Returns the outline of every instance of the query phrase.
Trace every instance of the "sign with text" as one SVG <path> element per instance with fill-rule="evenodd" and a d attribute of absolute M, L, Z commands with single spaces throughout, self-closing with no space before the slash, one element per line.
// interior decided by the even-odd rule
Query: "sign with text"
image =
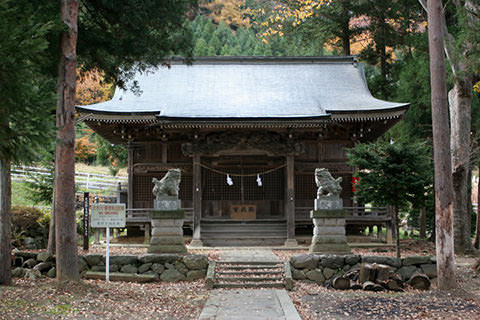
<path fill-rule="evenodd" d="M 83 250 L 88 250 L 89 248 L 89 240 L 90 232 L 89 219 L 90 211 L 89 196 L 89 192 L 84 192 L 84 207 L 83 228 L 84 235 L 83 240 Z"/>
<path fill-rule="evenodd" d="M 126 223 L 126 211 L 125 204 L 112 203 L 94 204 L 91 207 L 91 227 L 96 228 L 104 228 L 108 227 L 113 228 L 121 228 L 125 227 Z"/>

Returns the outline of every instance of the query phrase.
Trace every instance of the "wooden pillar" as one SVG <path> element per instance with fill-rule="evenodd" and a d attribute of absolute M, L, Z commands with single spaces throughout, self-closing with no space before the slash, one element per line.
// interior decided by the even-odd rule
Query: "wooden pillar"
<path fill-rule="evenodd" d="M 100 229 L 96 228 L 94 230 L 94 244 L 99 244 L 100 242 Z"/>
<path fill-rule="evenodd" d="M 163 142 L 162 145 L 162 154 L 161 152 L 162 158 L 162 163 L 167 163 L 168 161 L 168 146 L 167 142 Z"/>
<path fill-rule="evenodd" d="M 296 246 L 297 242 L 295 238 L 295 201 L 294 178 L 294 155 L 287 155 L 286 160 L 286 189 L 285 210 L 287 222 L 287 239 L 284 246 Z"/>
<path fill-rule="evenodd" d="M 150 244 L 150 238 L 151 240 L 150 235 L 150 224 L 148 223 L 147 222 L 144 226 L 144 243 L 146 244 Z"/>
<path fill-rule="evenodd" d="M 134 161 L 133 162 L 134 155 L 134 151 L 133 149 L 130 145 L 128 148 L 128 169 L 127 167 L 128 175 L 128 182 L 127 197 L 127 201 L 128 209 L 133 209 L 133 186 L 134 182 L 133 181 L 134 171 L 133 167 Z"/>
<path fill-rule="evenodd" d="M 202 246 L 201 236 L 200 229 L 201 228 L 200 224 L 202 212 L 202 191 L 201 172 L 200 159 L 200 155 L 197 154 L 193 156 L 193 239 L 189 246 Z"/>

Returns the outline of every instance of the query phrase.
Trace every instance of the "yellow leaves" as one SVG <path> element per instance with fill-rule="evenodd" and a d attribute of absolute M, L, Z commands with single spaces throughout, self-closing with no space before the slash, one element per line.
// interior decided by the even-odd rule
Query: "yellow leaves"
<path fill-rule="evenodd" d="M 296 27 L 307 21 L 309 19 L 317 15 L 317 10 L 323 6 L 332 2 L 334 0 L 295 0 L 295 7 L 289 6 L 286 2 L 280 1 L 276 1 L 271 13 L 263 22 L 258 24 L 266 30 L 260 34 L 263 42 L 267 44 L 268 42 L 266 38 L 274 36 L 282 36 L 285 34 L 281 31 L 285 25 L 289 25 Z M 263 17 L 265 14 L 265 10 L 263 9 L 259 12 Z"/>
<path fill-rule="evenodd" d="M 479 93 L 480 93 L 480 81 L 476 83 L 475 83 L 473 87 L 474 92 Z"/>
<path fill-rule="evenodd" d="M 112 84 L 107 84 L 103 82 L 103 74 L 97 70 L 81 73 L 77 68 L 77 74 L 76 97 L 76 103 L 82 105 L 86 105 L 105 101 L 111 98 L 112 90 Z"/>
<path fill-rule="evenodd" d="M 200 3 L 200 6 L 208 9 L 211 13 L 206 16 L 210 18 L 217 23 L 224 21 L 228 25 L 241 26 L 249 28 L 250 24 L 250 19 L 245 17 L 248 15 L 264 14 L 264 10 L 253 10 L 249 8 L 243 8 L 243 0 L 212 0 L 214 1 Z"/>

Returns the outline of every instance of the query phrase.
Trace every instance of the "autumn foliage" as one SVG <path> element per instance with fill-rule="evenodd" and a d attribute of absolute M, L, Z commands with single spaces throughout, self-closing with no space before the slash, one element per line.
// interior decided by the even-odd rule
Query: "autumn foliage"
<path fill-rule="evenodd" d="M 250 28 L 250 19 L 246 15 L 248 9 L 244 5 L 244 1 L 240 0 L 216 0 L 210 1 L 204 0 L 199 3 L 200 10 L 205 17 L 215 22 L 215 24 L 219 24 L 223 20 L 230 28 L 235 29 L 241 27 Z"/>
<path fill-rule="evenodd" d="M 112 84 L 104 83 L 103 80 L 103 74 L 97 70 L 86 72 L 80 72 L 78 68 L 77 71 L 76 100 L 76 104 L 81 105 L 85 105 L 102 102 L 106 101 L 110 99 L 113 93 L 113 88 Z"/>
<path fill-rule="evenodd" d="M 75 146 L 75 160 L 78 161 L 90 163 L 94 161 L 96 157 L 97 151 L 97 146 L 94 142 L 90 141 L 91 137 L 93 133 L 93 130 L 87 128 L 82 130 L 82 136 L 76 139 Z"/>

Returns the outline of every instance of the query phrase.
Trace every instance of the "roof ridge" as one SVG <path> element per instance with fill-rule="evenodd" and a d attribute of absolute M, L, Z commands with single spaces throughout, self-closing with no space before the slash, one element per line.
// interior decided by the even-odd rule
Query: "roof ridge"
<path fill-rule="evenodd" d="M 172 63 L 173 64 L 194 62 L 192 64 L 219 63 L 276 63 L 274 64 L 283 63 L 358 63 L 358 56 L 354 55 L 348 56 L 209 56 L 193 57 L 193 60 L 182 57 L 172 57 L 166 61 L 166 64 Z"/>

